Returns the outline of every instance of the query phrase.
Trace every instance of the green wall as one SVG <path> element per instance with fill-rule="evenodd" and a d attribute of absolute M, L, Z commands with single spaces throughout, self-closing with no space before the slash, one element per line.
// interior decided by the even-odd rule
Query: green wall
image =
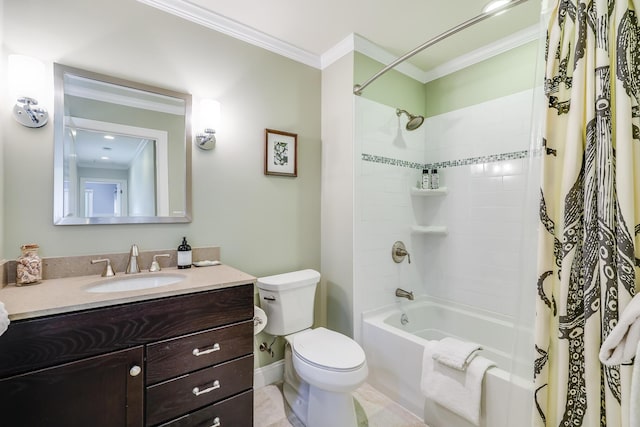
<path fill-rule="evenodd" d="M 426 99 L 426 116 L 428 117 L 459 109 L 533 88 L 535 84 L 536 72 L 536 62 L 538 50 L 538 41 L 533 41 L 453 73 L 427 83 L 425 87 Z"/>
<path fill-rule="evenodd" d="M 533 41 L 465 68 L 424 84 L 397 71 L 391 70 L 382 76 L 364 90 L 362 96 L 377 102 L 394 107 L 402 106 L 409 111 L 423 114 L 427 117 L 433 116 L 509 95 L 534 87 L 537 75 L 538 41 Z M 385 66 L 361 53 L 355 54 L 354 80 L 355 84 L 364 82 Z"/>
<path fill-rule="evenodd" d="M 417 114 L 424 115 L 426 110 L 425 88 L 422 83 L 395 70 L 390 70 L 379 78 L 365 89 L 361 96 L 374 101 L 397 108 L 405 109 L 413 114 Z M 370 58 L 362 53 L 356 52 L 354 56 L 354 84 L 361 84 L 370 78 L 382 69 L 385 65 Z"/>

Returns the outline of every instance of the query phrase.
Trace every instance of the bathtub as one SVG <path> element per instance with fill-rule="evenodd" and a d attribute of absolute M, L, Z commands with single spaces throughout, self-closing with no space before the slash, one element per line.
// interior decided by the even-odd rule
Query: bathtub
<path fill-rule="evenodd" d="M 363 314 L 362 345 L 365 351 L 370 373 L 367 382 L 421 418 L 431 427 L 472 427 L 471 423 L 423 396 L 420 385 L 424 344 L 429 340 L 437 340 L 447 336 L 474 342 L 482 345 L 481 354 L 497 364 L 487 371 L 483 384 L 481 408 L 481 427 L 516 427 L 530 425 L 533 389 L 532 379 L 533 367 L 532 361 L 517 360 L 512 356 L 515 337 L 514 324 L 505 316 L 427 297 L 420 297 L 413 301 L 403 302 Z"/>

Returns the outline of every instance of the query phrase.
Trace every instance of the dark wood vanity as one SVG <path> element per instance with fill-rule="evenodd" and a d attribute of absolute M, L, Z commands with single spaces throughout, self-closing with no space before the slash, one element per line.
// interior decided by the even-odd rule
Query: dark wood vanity
<path fill-rule="evenodd" d="M 0 339 L 0 424 L 13 427 L 56 426 L 195 426 L 246 427 L 253 426 L 253 283 L 224 288 L 14 321 Z"/>

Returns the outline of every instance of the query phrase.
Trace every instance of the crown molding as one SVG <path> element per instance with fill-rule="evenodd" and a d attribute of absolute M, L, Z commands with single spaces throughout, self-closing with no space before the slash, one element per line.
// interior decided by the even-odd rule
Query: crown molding
<path fill-rule="evenodd" d="M 374 43 L 357 34 L 350 35 L 320 56 L 316 55 L 245 25 L 194 4 L 186 0 L 136 0 L 139 2 L 190 21 L 296 61 L 321 70 L 327 67 L 348 53 L 355 51 L 359 52 L 383 64 L 388 64 L 394 61 L 397 57 Z M 495 56 L 539 38 L 540 34 L 540 29 L 538 25 L 534 25 L 488 45 L 464 55 L 430 70 L 425 71 L 407 62 L 397 65 L 394 69 L 422 83 L 426 83 Z"/>
<path fill-rule="evenodd" d="M 286 57 L 309 66 L 320 69 L 321 65 L 320 57 L 262 32 L 194 4 L 186 0 L 136 0 L 139 2 L 166 12 L 227 35 Z"/>
<path fill-rule="evenodd" d="M 482 47 L 448 62 L 428 71 L 424 72 L 422 83 L 426 83 L 460 70 L 525 44 L 539 39 L 540 33 L 540 27 L 537 25 L 533 25 L 497 41 Z"/>
<path fill-rule="evenodd" d="M 424 84 L 475 64 L 530 42 L 538 39 L 540 35 L 540 28 L 537 24 L 517 32 L 509 36 L 475 50 L 467 54 L 461 56 L 430 70 L 425 71 L 407 62 L 403 62 L 393 69 Z M 388 64 L 398 58 L 375 44 L 356 34 L 354 37 L 354 49 L 359 52 L 383 64 Z"/>
<path fill-rule="evenodd" d="M 385 65 L 388 64 L 399 58 L 372 42 L 361 36 L 356 34 L 355 37 L 355 50 Z M 395 67 L 393 69 L 406 75 L 416 80 L 421 81 L 424 79 L 425 72 L 421 69 L 407 62 L 403 62 Z"/>
<path fill-rule="evenodd" d="M 321 69 L 323 70 L 341 58 L 345 55 L 355 51 L 355 34 L 352 33 L 337 44 L 321 55 Z"/>

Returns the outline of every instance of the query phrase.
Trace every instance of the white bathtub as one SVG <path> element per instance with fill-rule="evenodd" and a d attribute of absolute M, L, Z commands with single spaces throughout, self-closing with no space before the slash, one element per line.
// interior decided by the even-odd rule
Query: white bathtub
<path fill-rule="evenodd" d="M 483 396 L 481 406 L 481 427 L 517 427 L 530 425 L 532 394 L 532 362 L 515 361 L 512 355 L 515 332 L 514 326 L 506 317 L 469 307 L 425 297 L 415 299 L 363 314 L 362 345 L 365 351 L 370 372 L 368 382 L 425 421 L 431 427 L 471 427 L 469 422 L 424 397 L 420 387 L 423 352 L 426 340 L 435 340 L 450 336 L 480 344 L 483 348 L 481 355 L 495 362 L 497 366 L 488 369 L 483 385 Z M 401 321 L 404 314 L 409 321 L 404 326 Z"/>

